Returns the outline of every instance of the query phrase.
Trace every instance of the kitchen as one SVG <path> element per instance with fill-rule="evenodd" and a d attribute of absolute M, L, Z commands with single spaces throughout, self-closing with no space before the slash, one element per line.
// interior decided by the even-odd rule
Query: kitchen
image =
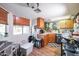
<path fill-rule="evenodd" d="M 6 56 L 10 55 L 19 56 L 17 55 L 21 56 L 25 55 L 32 56 L 55 56 L 68 55 L 67 52 L 62 53 L 63 50 L 64 52 L 63 45 L 66 45 L 60 41 L 64 38 L 62 37 L 66 38 L 66 36 L 69 38 L 67 39 L 71 38 L 67 36 L 68 35 L 73 32 L 73 37 L 75 38 L 79 38 L 79 33 L 77 32 L 77 35 L 76 32 L 74 30 L 75 28 L 74 27 L 75 25 L 73 24 L 77 22 L 74 20 L 74 16 L 79 12 L 78 9 L 79 11 L 78 4 L 79 6 L 78 2 L 76 5 L 76 3 L 72 4 L 73 3 L 67 4 L 63 4 L 65 3 L 60 4 L 48 3 L 47 4 L 43 3 L 17 3 L 17 4 L 15 3 L 11 4 L 1 3 L 0 6 L 0 44 L 1 42 L 0 47 L 1 55 Z M 11 50 L 11 52 L 6 51 L 8 50 L 7 48 L 9 47 L 10 50 L 9 51 Z M 7 46 L 5 49 L 5 45 Z M 4 49 L 1 48 L 3 47 Z M 78 32 L 79 30 L 77 30 Z M 28 41 L 29 39 L 29 43 Z M 72 55 L 71 53 L 70 55 Z"/>

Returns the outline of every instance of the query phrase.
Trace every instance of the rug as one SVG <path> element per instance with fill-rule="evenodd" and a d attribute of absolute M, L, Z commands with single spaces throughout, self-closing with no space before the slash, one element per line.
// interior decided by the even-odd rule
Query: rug
<path fill-rule="evenodd" d="M 56 43 L 49 43 L 48 46 L 57 48 L 61 48 L 61 45 L 60 45 Z"/>

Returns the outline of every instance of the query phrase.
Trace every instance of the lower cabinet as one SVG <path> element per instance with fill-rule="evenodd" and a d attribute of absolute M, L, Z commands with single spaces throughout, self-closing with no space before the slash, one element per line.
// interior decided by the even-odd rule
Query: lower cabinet
<path fill-rule="evenodd" d="M 10 46 L 6 49 L 5 50 L 5 55 L 7 56 L 11 55 L 11 46 Z"/>
<path fill-rule="evenodd" d="M 2 50 L 0 50 L 0 56 L 16 56 L 19 55 L 17 53 L 18 50 L 17 50 L 19 48 L 18 44 L 11 44 L 9 46 L 6 46 L 7 47 L 3 46 L 1 48 L 4 48 Z M 5 47 L 5 48 L 4 47 Z"/>
<path fill-rule="evenodd" d="M 42 41 L 43 39 L 43 45 L 45 46 L 49 44 L 47 43 L 55 43 L 56 41 L 56 34 L 55 33 L 49 34 L 43 35 Z"/>
<path fill-rule="evenodd" d="M 21 56 L 26 56 L 27 55 L 26 52 L 27 54 L 26 50 L 27 49 L 21 48 L 20 47 Z"/>
<path fill-rule="evenodd" d="M 17 56 L 18 54 L 18 50 L 19 46 L 17 45 L 13 45 L 11 51 L 12 55 L 11 53 L 12 56 Z"/>
<path fill-rule="evenodd" d="M 44 35 L 43 42 L 45 47 L 49 42 L 48 37 L 48 36 L 49 35 Z"/>
<path fill-rule="evenodd" d="M 10 56 L 11 54 L 11 46 L 7 47 L 3 50 L 0 52 L 0 56 Z"/>
<path fill-rule="evenodd" d="M 6 55 L 5 51 L 1 51 L 0 54 L 0 56 L 6 56 Z"/>
<path fill-rule="evenodd" d="M 48 37 L 49 43 L 53 43 L 51 42 L 55 43 L 56 35 L 57 34 L 52 33 L 54 34 L 48 34 Z"/>

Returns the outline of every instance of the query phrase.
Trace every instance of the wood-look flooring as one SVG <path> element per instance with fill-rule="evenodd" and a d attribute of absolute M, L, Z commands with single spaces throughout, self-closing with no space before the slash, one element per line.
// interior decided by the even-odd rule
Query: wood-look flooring
<path fill-rule="evenodd" d="M 35 48 L 34 46 L 32 53 L 28 55 L 31 56 L 60 56 L 61 54 L 61 49 L 53 47 L 46 46 L 41 48 Z"/>

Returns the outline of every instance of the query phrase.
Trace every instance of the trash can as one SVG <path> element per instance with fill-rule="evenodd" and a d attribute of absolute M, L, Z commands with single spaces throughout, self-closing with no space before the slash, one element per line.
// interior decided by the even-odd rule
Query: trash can
<path fill-rule="evenodd" d="M 27 43 L 23 45 L 22 45 L 20 49 L 21 51 L 21 56 L 26 56 L 30 54 L 32 52 L 33 48 L 33 43 Z"/>
<path fill-rule="evenodd" d="M 41 48 L 41 44 L 42 40 L 41 39 L 39 40 L 35 40 L 34 47 Z"/>

